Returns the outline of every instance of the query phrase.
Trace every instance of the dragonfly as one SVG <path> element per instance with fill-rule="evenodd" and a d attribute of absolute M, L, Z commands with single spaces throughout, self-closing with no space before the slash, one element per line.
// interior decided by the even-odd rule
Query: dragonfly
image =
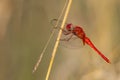
<path fill-rule="evenodd" d="M 83 45 L 87 44 L 88 45 L 93 49 L 95 50 L 93 51 L 96 51 L 107 63 L 111 63 L 109 59 L 98 50 L 92 42 L 86 35 L 84 31 L 81 26 L 75 26 L 71 23 L 70 23 L 66 25 L 65 29 L 62 29 L 64 35 L 66 35 L 73 34 L 68 38 L 60 39 L 63 41 L 68 41 L 74 36 L 75 36 L 82 40 Z"/>
<path fill-rule="evenodd" d="M 73 40 L 73 37 L 78 39 L 76 40 L 81 39 L 84 46 L 86 43 L 88 45 L 98 53 L 107 63 L 111 63 L 109 59 L 105 56 L 96 48 L 92 42 L 86 35 L 83 29 L 81 29 L 83 28 L 79 26 L 75 26 L 71 23 L 67 24 L 69 23 L 64 23 L 66 24 L 65 29 L 62 29 L 58 27 L 58 26 L 53 29 L 54 30 L 55 29 L 59 30 L 57 29 L 61 29 L 63 33 L 64 37 L 65 38 L 62 38 L 59 40 L 63 42 L 64 41 L 70 42 L 71 39 L 72 41 L 73 42 L 72 38 Z M 49 38 L 40 56 L 38 61 L 35 66 L 33 70 L 33 74 L 35 72 L 39 65 L 41 61 L 45 51 L 46 51 L 47 46 L 48 46 L 51 39 L 54 33 L 54 31 Z M 53 19 L 51 22 L 57 21 L 57 19 Z M 71 35 L 69 37 L 65 37 L 68 35 Z M 55 25 L 53 23 L 50 24 Z"/>

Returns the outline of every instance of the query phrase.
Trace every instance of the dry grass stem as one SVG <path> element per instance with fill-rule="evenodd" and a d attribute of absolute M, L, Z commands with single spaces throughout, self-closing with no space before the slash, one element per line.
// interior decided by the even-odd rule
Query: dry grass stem
<path fill-rule="evenodd" d="M 47 73 L 46 78 L 45 80 L 48 80 L 49 78 L 49 77 L 51 70 L 54 59 L 54 58 L 56 54 L 57 49 L 61 35 L 62 35 L 62 30 L 60 30 L 63 29 L 68 15 L 68 11 L 69 12 L 72 1 L 73 0 L 69 0 L 68 3 L 68 4 L 66 8 L 65 12 L 62 23 L 60 28 L 62 28 L 59 30 L 59 31 L 57 39 L 53 50 L 52 55 L 48 69 Z"/>

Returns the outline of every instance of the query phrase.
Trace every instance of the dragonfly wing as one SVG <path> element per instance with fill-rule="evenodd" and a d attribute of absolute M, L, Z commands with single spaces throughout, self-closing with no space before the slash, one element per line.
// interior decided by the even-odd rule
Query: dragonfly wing
<path fill-rule="evenodd" d="M 60 45 L 66 47 L 66 48 L 77 49 L 83 47 L 83 43 L 82 40 L 76 36 L 71 34 L 70 35 L 64 35 L 64 33 L 61 38 Z M 72 35 L 72 38 L 71 35 Z M 70 37 L 71 37 L 71 38 Z M 69 38 L 70 38 L 70 39 Z M 69 40 L 68 39 L 69 39 Z"/>

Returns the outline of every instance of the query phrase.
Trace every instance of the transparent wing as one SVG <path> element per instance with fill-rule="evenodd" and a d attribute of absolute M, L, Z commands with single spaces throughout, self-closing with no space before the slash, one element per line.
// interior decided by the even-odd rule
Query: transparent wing
<path fill-rule="evenodd" d="M 60 46 L 63 46 L 63 47 L 70 48 L 70 49 L 77 49 L 83 47 L 83 43 L 81 39 L 74 35 L 72 33 L 68 35 L 65 35 L 63 34 L 61 38 L 61 41 L 60 41 Z M 72 37 L 71 36 L 72 35 Z M 71 37 L 71 38 L 70 37 Z M 69 38 L 70 38 L 70 39 Z M 69 40 L 68 40 L 69 39 Z"/>

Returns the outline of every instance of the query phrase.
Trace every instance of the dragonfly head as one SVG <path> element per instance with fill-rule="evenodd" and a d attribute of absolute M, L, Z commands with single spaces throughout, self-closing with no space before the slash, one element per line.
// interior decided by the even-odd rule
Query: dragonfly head
<path fill-rule="evenodd" d="M 73 29 L 73 25 L 71 23 L 66 25 L 66 29 L 69 31 L 72 31 Z"/>

